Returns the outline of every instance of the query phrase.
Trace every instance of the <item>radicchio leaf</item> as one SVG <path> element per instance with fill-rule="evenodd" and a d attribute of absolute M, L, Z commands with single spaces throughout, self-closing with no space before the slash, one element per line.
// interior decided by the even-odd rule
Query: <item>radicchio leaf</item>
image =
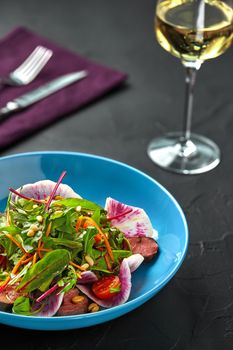
<path fill-rule="evenodd" d="M 108 217 L 111 222 L 112 226 L 117 228 L 124 233 L 126 237 L 145 236 L 153 236 L 153 228 L 149 218 L 143 209 L 127 205 L 109 197 L 106 200 L 105 209 L 107 212 Z"/>

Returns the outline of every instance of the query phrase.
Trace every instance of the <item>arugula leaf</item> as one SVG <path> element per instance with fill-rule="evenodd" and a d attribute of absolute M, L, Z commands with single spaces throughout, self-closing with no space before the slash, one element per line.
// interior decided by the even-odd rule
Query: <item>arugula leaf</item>
<path fill-rule="evenodd" d="M 95 242 L 94 236 L 97 234 L 97 229 L 94 227 L 90 228 L 88 228 L 86 233 L 84 234 L 83 239 L 83 246 L 84 254 L 87 255 L 92 256 L 90 257 L 94 258 L 94 255 L 92 251 L 93 250 L 93 246 Z"/>
<path fill-rule="evenodd" d="M 23 278 L 17 289 L 26 291 L 30 292 L 36 289 L 40 289 L 42 291 L 43 287 L 43 283 L 46 283 L 47 281 L 51 281 L 57 276 L 65 269 L 69 262 L 71 257 L 69 251 L 65 249 L 57 249 L 46 254 L 44 257 L 28 270 L 26 274 Z M 42 289 L 40 288 L 42 284 Z"/>
<path fill-rule="evenodd" d="M 65 270 L 66 274 L 59 282 L 58 280 L 58 285 L 61 286 L 66 286 L 59 292 L 62 293 L 67 292 L 75 286 L 77 282 L 77 275 L 75 270 L 73 266 L 69 265 L 66 271 Z"/>
<path fill-rule="evenodd" d="M 132 252 L 127 250 L 112 250 L 113 255 L 114 257 L 114 261 L 118 261 L 124 259 L 122 258 L 126 258 L 132 255 Z"/>
<path fill-rule="evenodd" d="M 108 270 L 108 268 L 105 261 L 104 257 L 100 257 L 97 261 L 96 259 L 95 265 L 91 267 L 91 270 L 93 270 L 101 272 L 108 274 L 112 274 L 112 272 Z"/>

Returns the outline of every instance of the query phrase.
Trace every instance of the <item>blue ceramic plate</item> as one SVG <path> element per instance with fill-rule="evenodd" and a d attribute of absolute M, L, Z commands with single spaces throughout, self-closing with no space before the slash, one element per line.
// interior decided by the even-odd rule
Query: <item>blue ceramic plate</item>
<path fill-rule="evenodd" d="M 143 208 L 149 216 L 154 227 L 159 233 L 158 241 L 160 253 L 154 262 L 144 263 L 133 275 L 132 283 L 133 285 L 130 298 L 125 304 L 95 313 L 72 316 L 44 318 L 18 315 L 0 311 L 0 322 L 9 325 L 24 328 L 42 330 L 60 330 L 86 327 L 105 322 L 123 315 L 140 306 L 162 289 L 175 274 L 182 263 L 186 253 L 188 242 L 188 230 L 184 215 L 179 205 L 169 192 L 153 179 L 145 174 L 125 164 L 107 158 L 86 154 L 67 152 L 37 152 L 21 154 L 0 158 L 0 211 L 4 211 L 9 187 L 17 188 L 24 184 L 46 179 L 56 181 L 63 170 L 67 170 L 67 175 L 63 182 L 68 184 L 83 197 L 98 203 L 104 205 L 106 197 L 110 196 L 125 203 Z"/>

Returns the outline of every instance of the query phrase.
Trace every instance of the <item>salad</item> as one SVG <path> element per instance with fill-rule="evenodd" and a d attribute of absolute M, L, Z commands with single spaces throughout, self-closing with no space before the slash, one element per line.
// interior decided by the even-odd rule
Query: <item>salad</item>
<path fill-rule="evenodd" d="M 31 184 L 27 184 L 16 190 L 11 187 L 5 211 L 0 217 L 0 309 L 23 315 L 50 317 L 72 315 L 98 311 L 102 308 L 109 308 L 126 302 L 129 298 L 132 285 L 131 280 L 131 275 L 140 265 L 143 261 L 150 260 L 155 256 L 159 247 L 153 237 L 153 228 L 147 215 L 143 209 L 127 205 L 108 197 L 104 208 L 93 202 L 82 198 L 67 185 L 61 183 L 67 172 L 63 172 L 57 183 L 49 180 L 44 180 Z"/>

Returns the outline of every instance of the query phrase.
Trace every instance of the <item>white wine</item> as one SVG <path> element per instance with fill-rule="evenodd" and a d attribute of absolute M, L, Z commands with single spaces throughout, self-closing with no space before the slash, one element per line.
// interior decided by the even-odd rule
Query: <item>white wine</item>
<path fill-rule="evenodd" d="M 208 59 L 214 58 L 222 54 L 231 44 L 233 37 L 233 12 L 232 8 L 222 1 L 218 0 L 207 0 L 200 2 L 189 0 L 164 0 L 159 3 L 157 9 L 155 23 L 155 30 L 158 41 L 162 47 L 173 55 L 180 58 L 186 66 L 192 66 L 197 61 L 202 62 Z M 199 8 L 197 7 L 199 3 Z"/>

